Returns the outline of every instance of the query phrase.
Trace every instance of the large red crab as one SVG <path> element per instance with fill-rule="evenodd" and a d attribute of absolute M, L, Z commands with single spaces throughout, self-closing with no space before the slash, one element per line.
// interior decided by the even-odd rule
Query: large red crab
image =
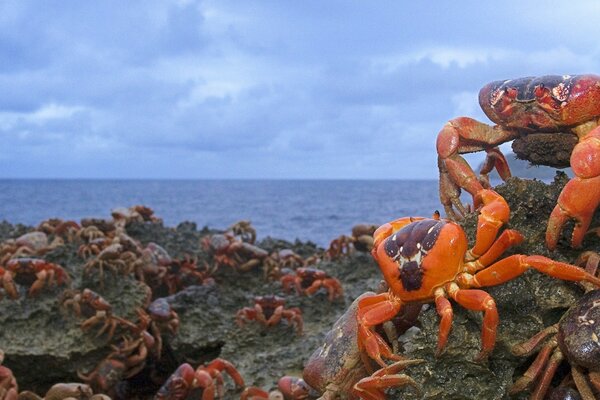
<path fill-rule="evenodd" d="M 523 238 L 516 230 L 506 229 L 497 237 L 500 228 L 507 223 L 510 210 L 505 200 L 494 191 L 485 189 L 479 192 L 475 199 L 476 205 L 483 204 L 478 219 L 475 245 L 470 250 L 464 230 L 456 223 L 435 216 L 431 219 L 410 217 L 402 218 L 383 225 L 375 232 L 373 254 L 389 287 L 388 292 L 364 298 L 360 301 L 358 314 L 359 328 L 359 343 L 369 356 L 382 366 L 386 365 L 382 357 L 394 360 L 400 359 L 375 331 L 374 327 L 394 317 L 406 303 L 435 302 L 437 312 L 441 318 L 437 349 L 437 354 L 441 353 L 446 344 L 451 327 L 453 315 L 449 297 L 467 309 L 484 312 L 482 335 L 482 349 L 477 359 L 482 361 L 494 349 L 499 318 L 494 299 L 484 291 L 475 288 L 497 285 L 516 278 L 530 268 L 559 279 L 574 281 L 586 281 L 600 287 L 600 280 L 577 266 L 555 261 L 539 255 L 529 256 L 518 254 L 496 261 L 507 248 L 521 242 Z"/>
<path fill-rule="evenodd" d="M 590 75 L 532 77 L 492 82 L 482 88 L 479 94 L 480 105 L 488 117 L 497 125 L 491 126 L 467 117 L 459 117 L 448 122 L 439 133 L 437 140 L 438 164 L 440 172 L 440 197 L 449 218 L 456 219 L 466 212 L 458 196 L 463 188 L 475 197 L 483 187 L 473 171 L 460 154 L 484 150 L 488 155 L 481 171 L 483 178 L 495 167 L 503 179 L 510 177 L 510 171 L 505 158 L 496 146 L 524 135 L 539 132 L 557 133 L 561 132 L 575 134 L 579 142 L 572 151 L 570 161 L 575 177 L 569 181 L 562 191 L 548 222 L 546 242 L 549 249 L 555 248 L 564 224 L 570 219 L 576 220 L 571 242 L 573 247 L 579 247 L 590 224 L 592 216 L 600 201 L 600 76 Z"/>

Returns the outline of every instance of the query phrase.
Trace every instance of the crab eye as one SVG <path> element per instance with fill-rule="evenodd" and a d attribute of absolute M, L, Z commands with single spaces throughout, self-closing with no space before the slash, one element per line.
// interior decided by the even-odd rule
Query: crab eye
<path fill-rule="evenodd" d="M 505 89 L 505 93 L 509 98 L 514 99 L 517 97 L 518 91 L 517 89 L 509 87 L 506 87 Z"/>
<path fill-rule="evenodd" d="M 543 83 L 538 85 L 534 88 L 534 95 L 538 98 L 544 97 L 548 92 L 548 90 Z"/>

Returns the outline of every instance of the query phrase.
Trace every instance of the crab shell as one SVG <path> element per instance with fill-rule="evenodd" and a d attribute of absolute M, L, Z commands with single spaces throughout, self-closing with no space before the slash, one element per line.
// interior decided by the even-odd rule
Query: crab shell
<path fill-rule="evenodd" d="M 571 364 L 584 367 L 592 371 L 600 371 L 600 347 L 599 343 L 600 331 L 600 290 L 593 290 L 588 292 L 572 307 L 563 315 L 559 324 L 558 337 L 558 343 L 562 352 L 567 358 Z"/>
<path fill-rule="evenodd" d="M 540 77 L 529 77 L 491 82 L 481 89 L 479 95 L 480 106 L 488 117 L 497 124 L 511 128 L 522 129 L 528 129 L 543 132 L 556 132 L 569 126 L 577 125 L 590 120 L 600 115 L 600 76 L 592 75 L 549 75 Z"/>
<path fill-rule="evenodd" d="M 353 386 L 356 382 L 368 375 L 361 360 L 358 344 L 357 312 L 359 300 L 367 296 L 375 295 L 371 292 L 366 292 L 357 298 L 346 311 L 335 323 L 332 328 L 325 336 L 325 341 L 322 346 L 315 350 L 307 362 L 303 372 L 303 378 L 306 383 L 321 393 L 328 391 L 339 394 L 350 393 Z"/>
<path fill-rule="evenodd" d="M 383 241 L 374 249 L 384 277 L 391 290 L 404 302 L 421 301 L 426 301 L 434 297 L 435 289 L 454 279 L 458 273 L 462 264 L 467 247 L 467 238 L 462 228 L 454 222 L 441 219 L 422 219 L 408 224 L 392 234 Z"/>

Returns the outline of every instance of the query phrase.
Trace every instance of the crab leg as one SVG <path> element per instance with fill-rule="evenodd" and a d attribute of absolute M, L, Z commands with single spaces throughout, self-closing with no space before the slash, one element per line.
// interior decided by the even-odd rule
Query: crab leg
<path fill-rule="evenodd" d="M 483 311 L 484 315 L 482 329 L 482 350 L 476 358 L 476 360 L 480 361 L 484 360 L 493 349 L 495 345 L 497 326 L 499 322 L 499 317 L 494 299 L 485 291 L 473 289 L 459 289 L 456 284 L 450 283 L 447 290 L 452 299 L 453 299 L 462 306 L 470 310 L 479 311 Z"/>
<path fill-rule="evenodd" d="M 550 384 L 552 378 L 555 374 L 557 368 L 564 358 L 564 357 L 561 351 L 555 351 L 550 358 L 541 379 L 531 397 L 532 400 L 543 400 Z"/>
<path fill-rule="evenodd" d="M 391 349 L 379 334 L 373 331 L 373 327 L 392 319 L 400 311 L 402 304 L 400 299 L 387 293 L 365 297 L 359 301 L 357 314 L 359 347 L 365 350 L 370 357 L 383 367 L 388 365 L 383 361 L 382 356 L 393 360 L 402 360 L 402 357 L 393 353 Z"/>
<path fill-rule="evenodd" d="M 472 278 L 466 277 L 465 282 L 472 287 L 481 287 L 497 285 L 506 282 L 519 276 L 524 273 L 527 269 L 532 268 L 552 277 L 564 280 L 573 281 L 586 281 L 600 287 L 600 279 L 588 273 L 584 270 L 574 265 L 558 262 L 543 256 L 528 256 L 517 254 L 508 257 L 493 264 L 489 267 L 475 274 Z"/>
<path fill-rule="evenodd" d="M 549 219 L 546 234 L 546 243 L 548 248 L 552 250 L 556 247 L 563 226 L 570 218 L 576 221 L 571 241 L 573 247 L 580 247 L 591 222 L 592 215 L 600 203 L 600 156 L 600 127 L 597 127 L 584 136 L 574 148 L 570 160 L 571 167 L 576 176 L 567 183 L 560 194 L 556 205 Z"/>
<path fill-rule="evenodd" d="M 498 232 L 503 225 L 507 223 L 510 216 L 510 209 L 504 198 L 494 191 L 489 189 L 483 189 L 474 196 L 474 203 L 476 207 L 483 205 L 479 213 L 477 228 L 475 245 L 468 252 L 466 258 L 471 259 L 476 258 L 488 251 L 496 239 Z"/>
<path fill-rule="evenodd" d="M 524 238 L 517 230 L 508 229 L 503 231 L 496 241 L 493 244 L 481 257 L 465 264 L 465 271 L 469 273 L 474 273 L 490 265 L 496 260 L 509 248 L 514 245 L 520 244 Z"/>
<path fill-rule="evenodd" d="M 448 336 L 451 329 L 453 317 L 453 312 L 452 307 L 449 301 L 445 296 L 443 289 L 438 289 L 435 294 L 435 300 L 436 308 L 437 312 L 441 319 L 440 324 L 436 354 L 436 356 L 439 356 L 445 347 L 447 343 Z"/>
<path fill-rule="evenodd" d="M 536 357 L 534 361 L 522 376 L 510 387 L 509 392 L 511 396 L 524 390 L 534 381 L 538 378 L 540 374 L 546 365 L 552 353 L 557 346 L 556 340 L 553 340 L 546 344 L 545 344 Z"/>
<path fill-rule="evenodd" d="M 417 359 L 413 360 L 400 360 L 386 367 L 379 369 L 370 376 L 362 379 L 355 384 L 353 390 L 354 394 L 365 400 L 385 400 L 386 396 L 383 390 L 394 387 L 409 385 L 413 387 L 420 395 L 420 389 L 416 382 L 410 377 L 404 374 L 397 373 L 409 366 L 422 363 L 425 360 Z"/>
<path fill-rule="evenodd" d="M 461 189 L 465 189 L 474 197 L 483 187 L 472 169 L 460 154 L 486 150 L 488 154 L 488 158 L 484 163 L 483 171 L 484 175 L 490 172 L 492 165 L 496 167 L 504 180 L 511 175 L 507 163 L 501 152 L 495 147 L 500 144 L 513 139 L 516 135 L 514 131 L 504 129 L 498 126 L 491 126 L 467 117 L 460 117 L 449 121 L 438 134 L 436 145 L 439 157 L 438 164 L 440 172 L 440 198 L 447 214 L 450 218 L 463 216 L 455 213 L 453 206 L 457 208 L 460 213 L 464 214 L 462 205 L 458 196 Z"/>

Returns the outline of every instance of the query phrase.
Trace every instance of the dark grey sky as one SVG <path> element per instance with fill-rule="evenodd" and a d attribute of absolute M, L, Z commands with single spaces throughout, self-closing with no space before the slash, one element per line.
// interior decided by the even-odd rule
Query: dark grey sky
<path fill-rule="evenodd" d="M 487 121 L 477 103 L 478 89 L 488 81 L 530 75 L 600 73 L 600 3 L 595 1 L 510 1 L 497 2 L 353 1 L 97 1 L 0 1 L 0 177 L 224 178 L 437 178 L 435 140 L 439 128 L 449 119 L 463 114 Z"/>

